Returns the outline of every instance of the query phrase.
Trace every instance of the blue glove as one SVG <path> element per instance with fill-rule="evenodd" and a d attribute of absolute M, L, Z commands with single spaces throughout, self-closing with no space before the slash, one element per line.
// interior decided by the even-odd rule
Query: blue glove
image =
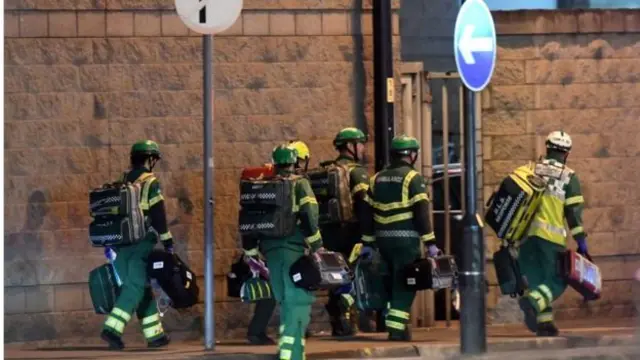
<path fill-rule="evenodd" d="M 586 241 L 586 237 L 583 236 L 581 237 L 576 238 L 576 243 L 577 241 L 578 247 L 577 252 L 583 255 L 584 255 L 588 254 L 588 250 Z"/>
<path fill-rule="evenodd" d="M 440 253 L 440 249 L 434 244 L 430 244 L 429 246 L 428 244 L 428 253 L 430 257 L 435 257 Z"/>
<path fill-rule="evenodd" d="M 363 246 L 360 253 L 360 257 L 364 259 L 368 259 L 371 258 L 372 255 L 374 250 L 372 247 L 368 246 Z"/>

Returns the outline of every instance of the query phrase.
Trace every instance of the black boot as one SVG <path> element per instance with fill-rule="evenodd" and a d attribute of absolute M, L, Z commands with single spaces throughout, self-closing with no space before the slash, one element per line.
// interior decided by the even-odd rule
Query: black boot
<path fill-rule="evenodd" d="M 108 343 L 110 349 L 115 350 L 120 350 L 124 349 L 125 346 L 120 336 L 119 336 L 112 332 L 107 330 L 103 330 L 100 335 L 101 339 Z"/>
<path fill-rule="evenodd" d="M 150 342 L 148 342 L 148 348 L 159 348 L 168 346 L 170 342 L 170 339 L 168 335 L 165 334 L 160 337 Z"/>
<path fill-rule="evenodd" d="M 247 339 L 251 345 L 275 345 L 275 341 L 269 337 L 269 336 L 264 333 L 263 334 L 255 335 L 249 335 L 248 334 Z"/>
<path fill-rule="evenodd" d="M 381 333 L 383 333 L 387 331 L 385 321 L 385 312 L 382 310 L 377 310 L 376 313 L 376 332 Z"/>
<path fill-rule="evenodd" d="M 401 331 L 395 331 L 389 332 L 388 340 L 391 341 L 396 341 L 409 342 L 412 340 L 412 336 L 410 328 L 407 326 L 404 331 L 400 332 Z"/>
<path fill-rule="evenodd" d="M 537 330 L 536 335 L 540 337 L 553 337 L 558 336 L 559 332 L 558 328 L 557 328 L 553 322 L 546 322 L 542 323 L 539 323 L 538 326 Z"/>
<path fill-rule="evenodd" d="M 532 304 L 527 297 L 522 297 L 518 300 L 520 308 L 524 314 L 524 320 L 525 324 L 530 331 L 536 333 L 538 325 L 537 322 L 537 313 L 535 308 Z"/>

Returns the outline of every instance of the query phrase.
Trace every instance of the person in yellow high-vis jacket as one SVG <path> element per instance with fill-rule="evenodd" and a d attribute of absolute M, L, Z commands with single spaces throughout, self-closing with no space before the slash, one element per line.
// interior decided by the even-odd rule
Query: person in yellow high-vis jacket
<path fill-rule="evenodd" d="M 146 140 L 134 143 L 131 150 L 131 170 L 124 174 L 122 180 L 142 183 L 142 201 L 140 206 L 154 231 L 150 231 L 142 241 L 131 245 L 115 247 L 116 258 L 113 264 L 122 282 L 122 286 L 113 309 L 106 319 L 100 337 L 109 344 L 111 348 L 124 349 L 124 344 L 121 339 L 125 326 L 130 321 L 134 310 L 138 318 L 149 347 L 163 347 L 170 343 L 169 337 L 165 334 L 151 288 L 148 283 L 147 268 L 147 260 L 159 238 L 167 251 L 173 252 L 173 240 L 167 224 L 164 200 L 159 183 L 152 172 L 153 166 L 161 157 L 159 147 L 154 141 Z"/>
<path fill-rule="evenodd" d="M 520 246 L 518 260 L 521 271 L 528 281 L 529 289 L 523 297 L 519 299 L 519 304 L 525 315 L 525 323 L 529 330 L 540 336 L 557 336 L 559 332 L 553 321 L 552 303 L 561 296 L 567 286 L 566 280 L 557 273 L 558 252 L 566 250 L 566 234 L 564 220 L 566 220 L 572 235 L 578 244 L 578 253 L 587 254 L 586 233 L 582 224 L 584 201 L 578 178 L 573 170 L 566 166 L 566 161 L 572 146 L 572 140 L 566 132 L 554 131 L 546 139 L 547 155 L 536 163 L 529 164 L 537 174 L 546 180 L 547 188 L 543 196 L 542 203 L 534 217 L 527 236 Z"/>

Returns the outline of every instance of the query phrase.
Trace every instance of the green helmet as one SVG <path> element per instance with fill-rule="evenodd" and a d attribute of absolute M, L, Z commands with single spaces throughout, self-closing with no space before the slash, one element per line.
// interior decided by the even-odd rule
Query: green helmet
<path fill-rule="evenodd" d="M 348 127 L 340 130 L 334 139 L 333 143 L 335 147 L 341 146 L 350 142 L 361 143 L 366 143 L 368 139 L 366 134 L 359 129 L 352 127 Z"/>
<path fill-rule="evenodd" d="M 158 144 L 154 141 L 150 140 L 142 140 L 133 144 L 131 151 L 131 156 L 136 155 L 147 155 L 151 157 L 155 157 L 160 158 L 161 154 Z"/>
<path fill-rule="evenodd" d="M 400 135 L 393 138 L 391 145 L 391 152 L 403 154 L 408 154 L 413 151 L 419 151 L 420 147 L 418 140 L 415 138 L 404 135 Z"/>
<path fill-rule="evenodd" d="M 279 165 L 292 165 L 296 163 L 298 155 L 296 150 L 292 148 L 288 147 L 288 145 L 285 144 L 275 147 L 272 153 L 272 159 L 274 164 Z"/>

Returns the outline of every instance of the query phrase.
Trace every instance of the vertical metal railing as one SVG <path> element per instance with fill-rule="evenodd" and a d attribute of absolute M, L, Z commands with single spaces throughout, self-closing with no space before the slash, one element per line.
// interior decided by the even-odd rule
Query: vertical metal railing
<path fill-rule="evenodd" d="M 452 241 L 461 241 L 461 239 L 452 239 L 451 217 L 462 217 L 466 208 L 465 199 L 466 192 L 464 172 L 464 141 L 464 122 L 463 89 L 459 74 L 454 72 L 424 72 L 421 63 L 406 63 L 401 65 L 402 109 L 403 133 L 415 137 L 421 142 L 421 155 L 415 165 L 428 180 L 428 190 L 433 199 L 434 189 L 432 181 L 434 174 L 434 167 L 441 171 L 442 177 L 437 180 L 442 182 L 443 209 L 434 210 L 432 201 L 430 205 L 430 213 L 431 221 L 434 226 L 434 214 L 442 214 L 444 223 L 442 235 L 444 244 L 443 250 L 447 255 L 452 253 Z M 421 291 L 417 295 L 412 308 L 412 326 L 417 327 L 433 326 L 435 322 L 435 308 L 433 291 Z M 459 146 L 457 146 L 459 163 L 450 165 L 450 137 L 452 121 L 458 121 Z M 433 123 L 433 115 L 432 88 L 440 95 L 442 127 L 434 130 Z M 442 139 L 442 164 L 433 164 L 433 134 L 441 129 Z M 460 179 L 459 200 L 460 208 L 452 209 L 452 191 L 451 176 L 453 172 Z M 445 317 L 447 327 L 451 326 L 452 312 L 452 303 L 451 294 L 447 290 L 445 297 Z M 458 94 L 457 105 L 458 116 L 456 120 L 450 117 L 451 104 L 451 93 Z M 434 88 L 432 84 L 441 81 L 441 85 Z M 451 90 L 455 85 L 455 91 Z"/>

